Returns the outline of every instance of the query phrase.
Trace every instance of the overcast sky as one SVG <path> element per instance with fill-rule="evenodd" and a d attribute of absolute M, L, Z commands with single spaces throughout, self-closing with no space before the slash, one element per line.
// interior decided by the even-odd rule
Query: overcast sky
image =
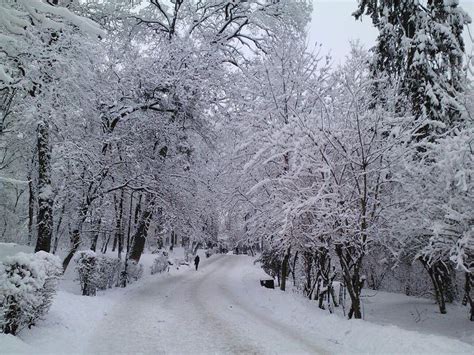
<path fill-rule="evenodd" d="M 323 53 L 331 52 L 334 63 L 338 64 L 343 61 L 345 57 L 349 52 L 349 41 L 359 39 L 366 48 L 371 48 L 374 44 L 377 32 L 372 26 L 370 18 L 366 17 L 362 21 L 356 21 L 351 15 L 357 7 L 357 0 L 313 0 L 314 11 L 310 31 L 310 40 L 322 44 Z M 460 0 L 460 4 L 474 20 L 474 0 Z M 468 47 L 469 52 L 472 48 L 472 44 L 466 32 L 465 41 Z M 474 27 L 471 23 L 470 28 L 471 33 L 474 37 Z"/>

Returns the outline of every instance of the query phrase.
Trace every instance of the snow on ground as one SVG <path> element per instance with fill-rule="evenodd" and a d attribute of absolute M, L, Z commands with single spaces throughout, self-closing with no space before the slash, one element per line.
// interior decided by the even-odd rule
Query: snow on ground
<path fill-rule="evenodd" d="M 424 327 L 420 324 L 416 332 L 407 330 L 398 326 L 387 324 L 382 326 L 368 321 L 358 320 L 348 321 L 338 316 L 330 315 L 327 311 L 319 310 L 314 301 L 310 301 L 295 294 L 253 287 L 257 279 L 264 275 L 262 271 L 243 264 L 238 270 L 234 268 L 232 272 L 245 275 L 240 277 L 241 287 L 247 290 L 246 296 L 241 298 L 248 310 L 265 312 L 271 314 L 273 318 L 291 325 L 300 334 L 310 334 L 321 339 L 321 344 L 326 343 L 330 352 L 343 353 L 364 353 L 431 354 L 474 353 L 474 346 L 445 336 L 423 334 L 419 331 Z M 366 311 L 379 311 L 378 316 L 383 319 L 384 315 L 380 311 L 384 306 L 379 304 L 379 308 L 369 306 Z M 466 334 L 474 332 L 474 324 L 465 324 Z M 409 323 L 406 317 L 400 317 L 398 325 L 403 326 Z M 448 327 L 453 323 L 449 322 L 438 326 L 437 331 L 441 332 L 443 327 Z M 401 295 L 409 305 L 413 298 Z M 431 304 L 432 310 L 436 309 L 436 305 Z M 411 307 L 405 304 L 401 309 Z"/>
<path fill-rule="evenodd" d="M 240 255 L 215 255 L 208 259 L 201 253 L 201 264 L 197 273 L 192 266 L 172 266 L 169 273 L 150 275 L 150 267 L 156 255 L 144 254 L 141 261 L 145 266 L 144 278 L 124 289 L 116 288 L 100 293 L 95 297 L 80 296 L 79 286 L 72 281 L 74 264 L 71 264 L 52 307 L 45 320 L 29 330 L 24 330 L 17 338 L 0 334 L 0 353 L 56 354 L 63 353 L 89 354 L 94 353 L 256 353 L 427 353 L 433 354 L 474 353 L 474 347 L 466 342 L 472 342 L 474 325 L 463 323 L 466 316 L 452 312 L 451 318 L 438 319 L 432 301 L 380 292 L 364 299 L 364 313 L 367 321 L 350 321 L 318 309 L 316 303 L 291 292 L 260 288 L 259 279 L 268 278 L 259 267 L 253 264 L 253 258 Z M 184 258 L 183 250 L 177 247 L 170 258 L 180 260 Z M 409 313 L 413 309 L 418 311 L 414 316 Z M 452 338 L 433 334 L 447 334 Z"/>
<path fill-rule="evenodd" d="M 24 354 L 31 354 L 35 353 L 34 348 L 23 341 L 18 337 L 12 335 L 8 335 L 0 333 L 0 354 L 15 354 L 19 353 Z"/>
<path fill-rule="evenodd" d="M 51 308 L 46 317 L 35 326 L 30 329 L 24 329 L 17 338 L 10 335 L 0 334 L 0 354 L 36 354 L 87 353 L 88 342 L 96 330 L 95 324 L 100 323 L 114 305 L 127 297 L 142 285 L 157 279 L 161 275 L 150 275 L 150 268 L 156 255 L 148 253 L 142 255 L 140 262 L 144 267 L 144 273 L 143 278 L 125 288 L 114 288 L 104 291 L 99 291 L 97 297 L 82 297 L 79 283 L 75 280 L 76 276 L 74 259 L 70 264 L 65 274 Z M 170 267 L 170 272 L 160 277 L 170 277 L 191 270 L 190 266 L 178 264 L 184 260 L 184 248 L 175 248 L 170 255 L 170 259 L 175 264 Z M 0 261 L 8 256 L 13 255 L 20 251 L 25 252 L 33 252 L 33 248 L 12 243 L 0 243 Z M 204 251 L 199 251 L 201 260 L 205 258 Z M 109 252 L 108 256 L 116 256 L 116 253 Z"/>
<path fill-rule="evenodd" d="M 469 321 L 469 308 L 458 303 L 451 304 L 447 304 L 447 314 L 441 314 L 435 301 L 424 298 L 410 297 L 405 295 L 380 291 L 364 290 L 363 304 L 364 318 L 365 320 L 384 325 L 391 324 L 399 325 L 405 329 L 418 331 L 422 333 L 429 334 L 443 335 L 458 339 L 469 344 L 474 345 L 474 322 Z"/>

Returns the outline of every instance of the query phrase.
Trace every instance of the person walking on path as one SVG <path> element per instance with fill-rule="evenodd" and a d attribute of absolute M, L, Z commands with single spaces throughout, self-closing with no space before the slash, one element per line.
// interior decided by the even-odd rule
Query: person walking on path
<path fill-rule="evenodd" d="M 197 272 L 198 269 L 198 264 L 199 266 L 200 259 L 198 255 L 197 254 L 194 260 L 195 268 Z"/>

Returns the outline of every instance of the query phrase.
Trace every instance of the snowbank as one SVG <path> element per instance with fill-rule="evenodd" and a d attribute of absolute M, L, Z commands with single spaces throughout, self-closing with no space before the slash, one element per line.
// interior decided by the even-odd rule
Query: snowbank
<path fill-rule="evenodd" d="M 424 334 L 419 331 L 423 329 L 423 324 L 418 324 L 418 331 L 407 330 L 395 325 L 383 325 L 361 320 L 348 320 L 318 308 L 316 302 L 305 299 L 301 295 L 288 292 L 283 292 L 277 289 L 273 290 L 260 287 L 258 281 L 262 278 L 269 278 L 264 272 L 248 262 L 243 261 L 239 268 L 232 268 L 230 278 L 241 279 L 239 288 L 246 291 L 240 296 L 240 302 L 245 302 L 245 306 L 259 313 L 266 313 L 283 322 L 291 324 L 296 332 L 321 339 L 322 343 L 327 343 L 326 348 L 331 349 L 337 353 L 404 354 L 450 354 L 457 353 L 474 354 L 474 346 L 450 337 L 430 334 Z M 438 326 L 438 331 L 450 332 L 449 322 L 442 326 Z M 469 324 L 465 330 L 472 337 L 474 330 L 474 324 Z M 383 315 L 379 315 L 379 321 L 383 322 Z M 399 311 L 403 313 L 403 306 L 400 306 Z M 249 258 L 244 256 L 233 256 L 243 258 Z M 374 320 L 373 314 L 369 319 Z M 402 321 L 400 325 L 406 325 Z"/>
<path fill-rule="evenodd" d="M 36 353 L 35 349 L 23 341 L 19 338 L 12 335 L 0 333 L 0 345 L 1 353 L 5 355 L 14 354 L 31 354 Z"/>

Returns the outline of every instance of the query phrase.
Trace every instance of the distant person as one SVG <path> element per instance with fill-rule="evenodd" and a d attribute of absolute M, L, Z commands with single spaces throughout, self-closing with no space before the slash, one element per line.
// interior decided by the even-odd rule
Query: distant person
<path fill-rule="evenodd" d="M 199 255 L 196 255 L 195 259 L 194 260 L 195 267 L 196 271 L 198 270 L 198 266 L 200 261 Z"/>

